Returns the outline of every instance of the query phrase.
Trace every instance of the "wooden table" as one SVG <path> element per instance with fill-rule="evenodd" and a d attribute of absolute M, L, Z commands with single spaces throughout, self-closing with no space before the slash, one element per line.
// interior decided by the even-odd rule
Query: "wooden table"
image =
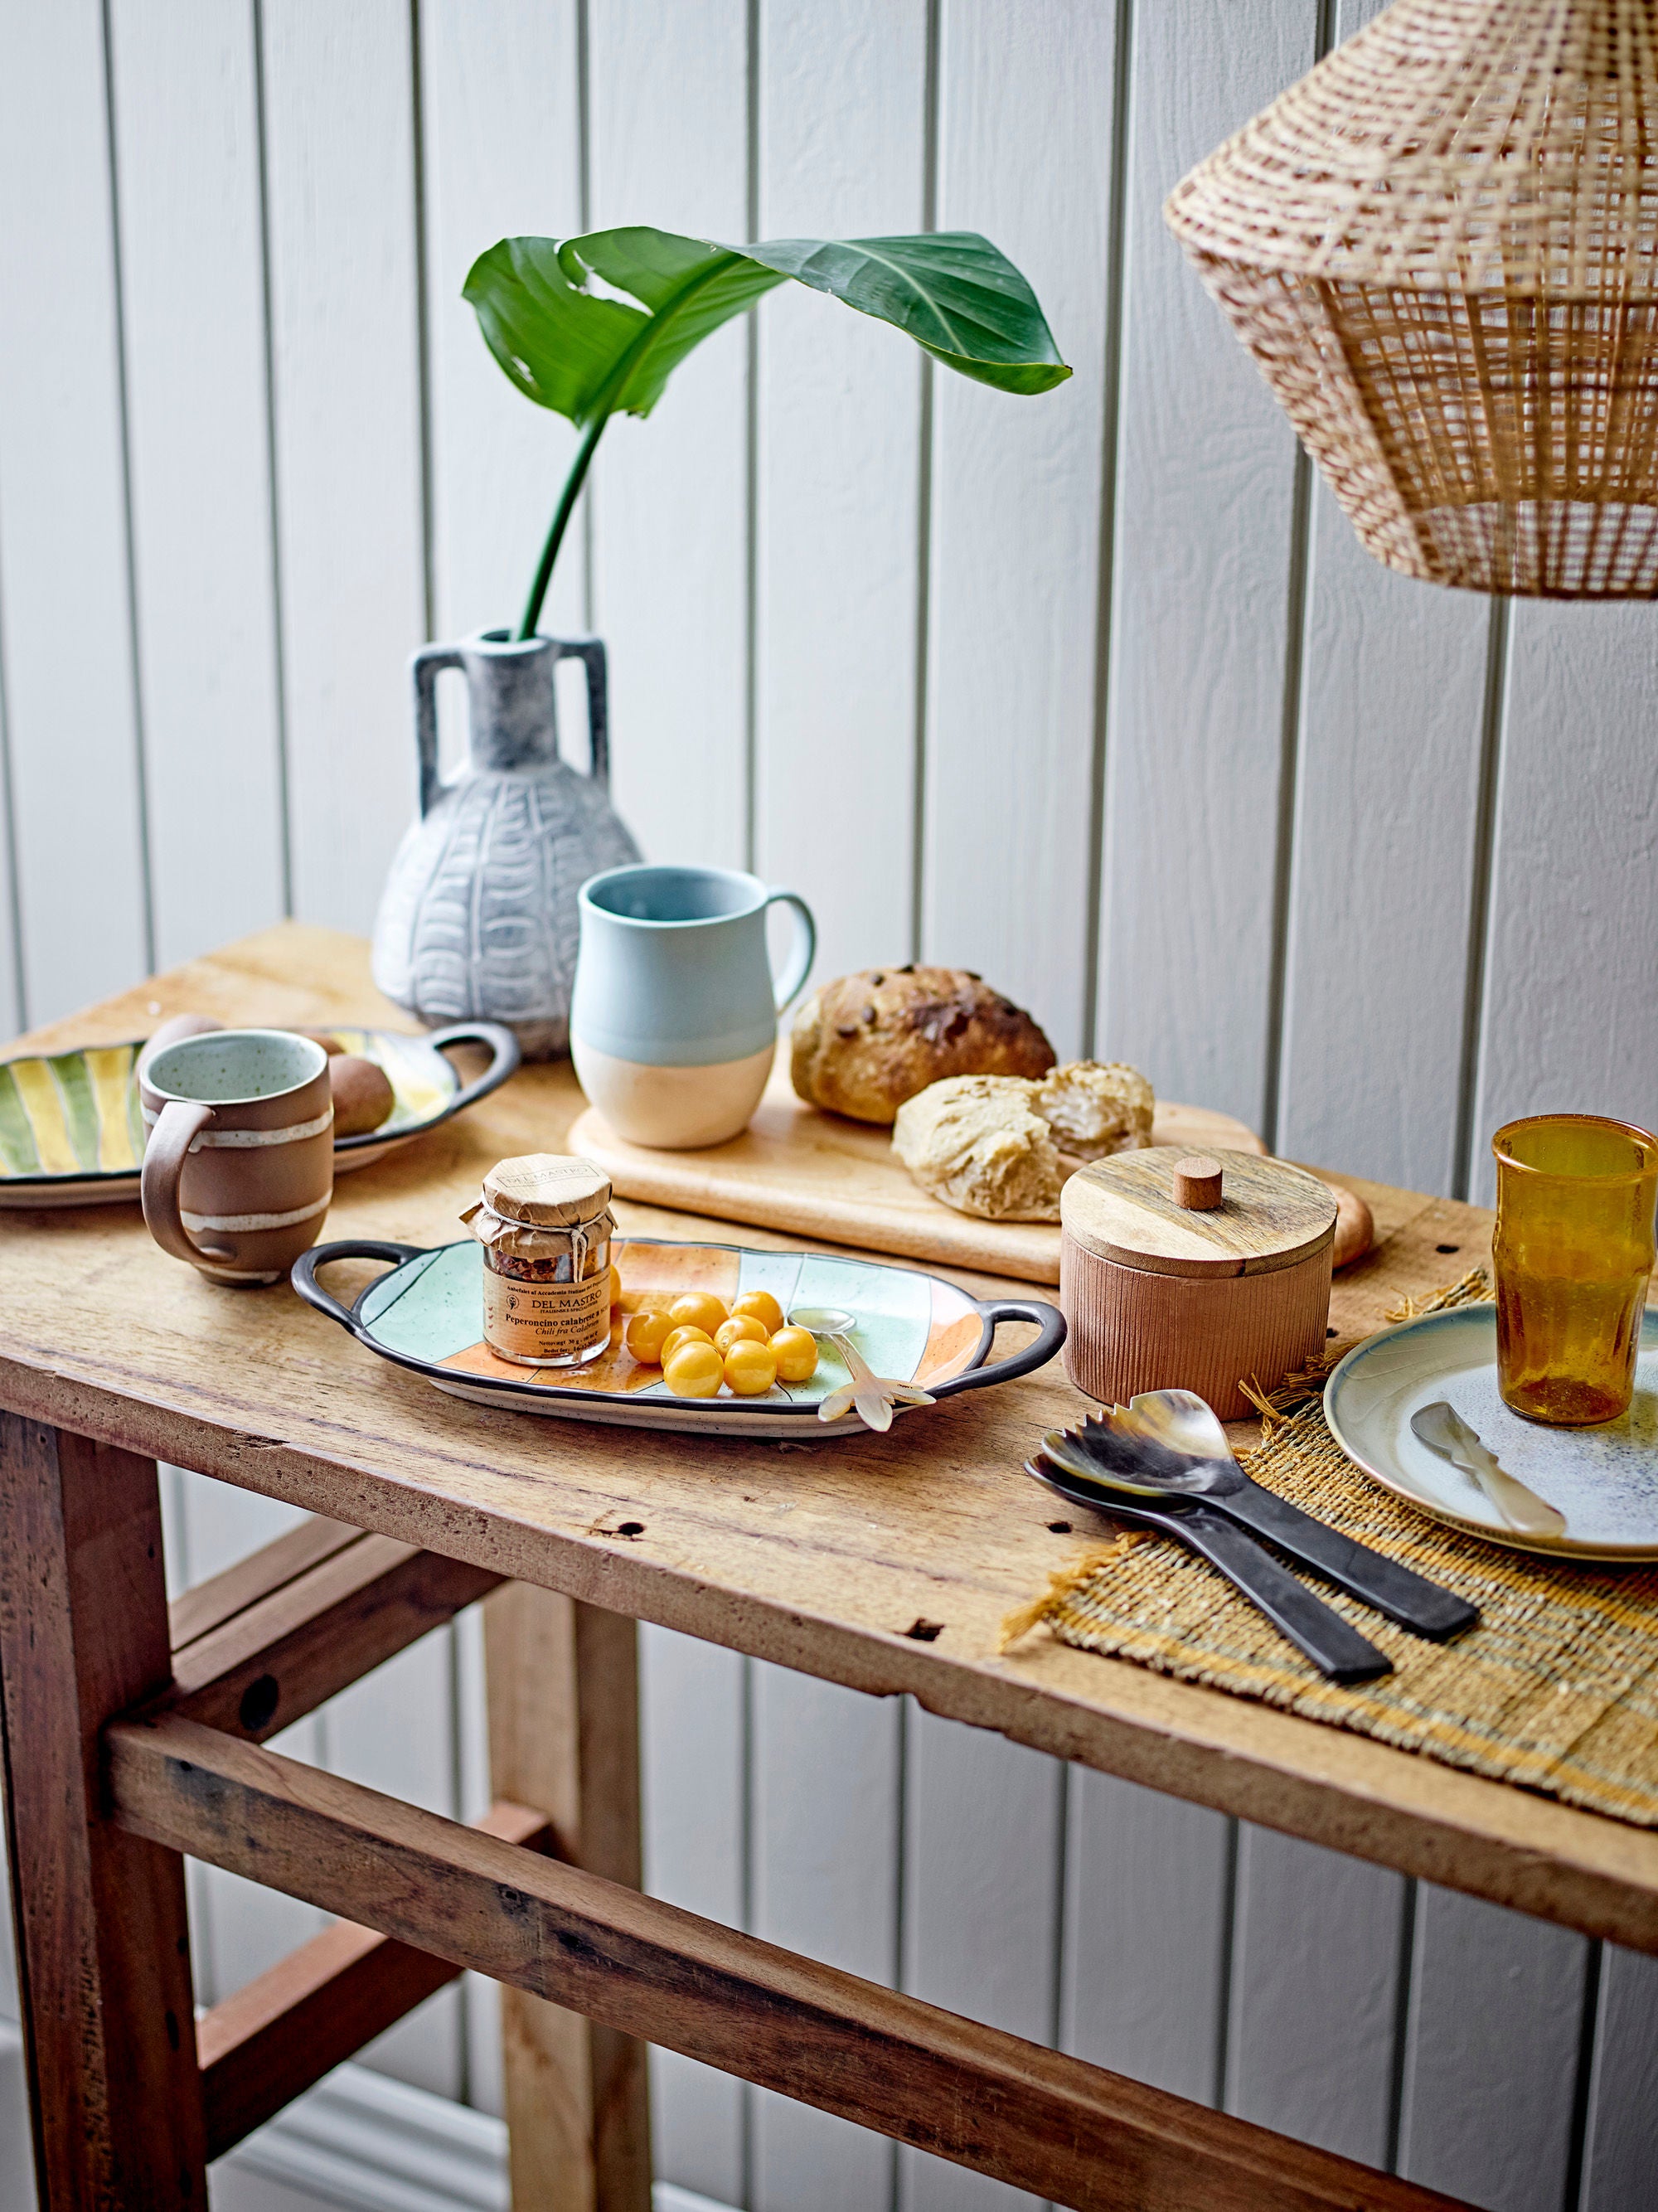
<path fill-rule="evenodd" d="M 205 2162 L 463 1967 L 507 1984 L 507 2076 L 515 2205 L 646 2212 L 649 2174 L 641 2039 L 672 2048 L 1069 2205 L 1229 2212 L 1445 2205 L 1449 2200 L 804 1960 L 640 1895 L 635 1622 L 648 1620 L 882 1696 L 908 1692 L 931 1710 L 1146 1785 L 1636 1948 L 1658 1953 L 1658 1837 L 1303 1719 L 1036 1638 L 999 1656 L 1000 1625 L 1075 1548 L 1017 1470 L 1032 1437 L 1079 1407 L 1059 1367 L 869 1437 L 811 1449 L 531 1420 L 459 1402 L 365 1352 L 287 1291 L 228 1291 L 160 1254 L 132 1206 L 0 1217 L 0 1480 L 5 1496 L 0 1628 L 9 1846 L 43 2205 L 199 2207 Z M 261 1749 L 261 1741 L 465 1605 L 486 1597 L 494 1810 L 471 1830 Z M 35 1046 L 134 1037 L 180 1009 L 249 1022 L 399 1021 L 374 994 L 357 941 L 288 924 L 28 1039 Z M 557 1146 L 580 1102 L 568 1068 L 536 1066 L 465 1118 L 338 1185 L 327 1234 L 438 1243 L 495 1158 Z M 181 1852 L 231 1869 L 341 1916 L 325 1933 L 203 2016 L 194 2034 Z M 165 1604 L 155 1461 L 169 1461 L 307 1508 L 318 1517 L 173 1605 Z M 1365 1185 L 1384 1241 L 1337 1285 L 1333 1320 L 1343 1332 L 1374 1325 L 1400 1292 L 1438 1284 L 1486 1252 L 1490 1217 L 1467 1206 Z M 730 1230 L 644 1207 L 618 1206 L 624 1229 L 673 1236 Z"/>

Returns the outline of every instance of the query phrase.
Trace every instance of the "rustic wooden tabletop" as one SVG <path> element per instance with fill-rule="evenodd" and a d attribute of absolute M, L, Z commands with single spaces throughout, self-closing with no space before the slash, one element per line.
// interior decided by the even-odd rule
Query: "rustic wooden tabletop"
<path fill-rule="evenodd" d="M 585 1600 L 874 1693 L 912 1692 L 927 1708 L 1147 1785 L 1637 1948 L 1658 1952 L 1658 1836 L 1296 1717 L 1033 1636 L 1002 1655 L 1001 1626 L 1085 1540 L 1049 1529 L 1053 1511 L 1019 1470 L 1040 1432 L 1082 1412 L 1060 1367 L 941 1405 L 879 1437 L 783 1445 L 533 1419 L 455 1401 L 364 1350 L 281 1286 L 225 1290 L 161 1254 L 132 1204 L 0 1217 L 0 1406 Z M 361 941 L 292 923 L 246 939 L 20 1041 L 18 1050 L 143 1036 L 173 1012 L 203 1012 L 234 1023 L 410 1024 L 373 989 Z M 583 1103 L 567 1065 L 531 1066 L 465 1116 L 337 1184 L 326 1236 L 449 1242 L 485 1168 L 505 1154 L 557 1148 Z M 1489 1253 L 1490 1216 L 1477 1208 L 1357 1182 L 1376 1215 L 1378 1248 L 1337 1280 L 1331 1320 L 1342 1335 L 1375 1327 L 1400 1295 L 1439 1285 Z M 731 1225 L 618 1202 L 624 1231 L 732 1239 Z M 1030 1287 L 944 1269 L 977 1296 Z M 353 1263 L 329 1279 L 343 1297 L 376 1271 Z M 781 1249 L 799 1241 L 755 1229 L 743 1241 Z"/>

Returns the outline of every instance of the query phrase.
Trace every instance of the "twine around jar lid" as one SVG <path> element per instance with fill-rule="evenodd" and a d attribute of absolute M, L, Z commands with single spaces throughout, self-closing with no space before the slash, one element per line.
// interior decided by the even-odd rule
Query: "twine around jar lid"
<path fill-rule="evenodd" d="M 611 1196 L 611 1181 L 594 1162 L 578 1156 L 534 1154 L 501 1160 L 484 1176 L 482 1188 L 483 1203 L 502 1218 L 544 1228 L 571 1228 L 596 1222 L 608 1212 Z"/>

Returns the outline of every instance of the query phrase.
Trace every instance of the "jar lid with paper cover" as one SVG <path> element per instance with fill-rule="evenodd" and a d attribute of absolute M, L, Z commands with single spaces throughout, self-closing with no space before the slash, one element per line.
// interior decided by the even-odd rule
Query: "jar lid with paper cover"
<path fill-rule="evenodd" d="M 1102 1404 L 1124 1403 L 1143 1390 L 1187 1388 L 1203 1396 L 1222 1419 L 1242 1419 L 1252 1407 L 1241 1386 L 1247 1380 L 1267 1391 L 1323 1346 L 1327 1322 L 1337 1203 L 1334 1193 L 1314 1175 L 1280 1161 L 1230 1151 L 1194 1156 L 1176 1147 L 1156 1147 L 1097 1160 L 1070 1177 L 1061 1191 L 1061 1302 L 1069 1326 L 1065 1360 L 1073 1385 Z"/>
<path fill-rule="evenodd" d="M 604 1170 L 590 1159 L 576 1156 L 533 1154 L 501 1160 L 482 1180 L 483 1204 L 504 1219 L 545 1228 L 568 1228 L 595 1221 L 609 1211 L 612 1185 Z"/>
<path fill-rule="evenodd" d="M 562 1366 L 585 1364 L 606 1350 L 610 1337 L 611 1185 L 605 1173 L 590 1160 L 574 1156 L 536 1154 L 501 1160 L 484 1176 L 480 1200 L 460 1216 L 483 1249 L 483 1335 L 497 1355 L 517 1364 Z"/>

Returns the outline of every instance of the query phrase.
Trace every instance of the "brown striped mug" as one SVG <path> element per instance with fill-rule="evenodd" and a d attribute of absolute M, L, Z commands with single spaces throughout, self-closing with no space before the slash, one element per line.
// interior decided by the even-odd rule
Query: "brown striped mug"
<path fill-rule="evenodd" d="M 140 1099 L 149 1133 L 141 1175 L 145 1223 L 161 1248 L 219 1281 L 246 1285 L 275 1283 L 318 1237 L 332 1196 L 333 1109 L 326 1054 L 320 1044 L 288 1031 L 216 1030 L 152 1047 L 139 1068 Z"/>

